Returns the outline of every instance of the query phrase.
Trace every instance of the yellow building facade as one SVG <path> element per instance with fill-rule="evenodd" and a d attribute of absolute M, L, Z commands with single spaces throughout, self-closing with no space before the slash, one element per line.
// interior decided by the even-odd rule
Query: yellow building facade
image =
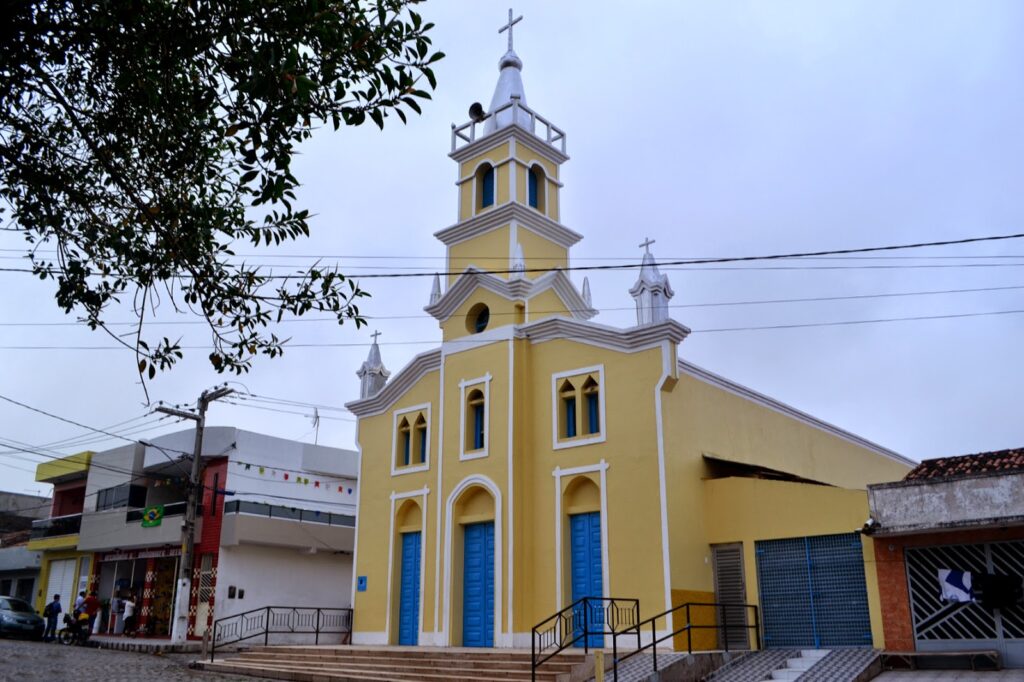
<path fill-rule="evenodd" d="M 636 597 L 643 619 L 682 603 L 744 600 L 767 613 L 785 590 L 773 582 L 789 551 L 801 541 L 809 557 L 827 537 L 856 548 L 862 585 L 866 644 L 881 644 L 877 592 L 854 531 L 867 517 L 866 484 L 902 478 L 910 460 L 680 359 L 680 348 L 689 331 L 668 313 L 673 291 L 646 244 L 637 282 L 630 291 L 637 305 L 637 325 L 623 329 L 597 323 L 587 281 L 577 288 L 567 273 L 571 249 L 583 236 L 560 223 L 561 167 L 567 160 L 564 132 L 526 105 L 519 57 L 510 49 L 499 62 L 499 80 L 489 109 L 452 131 L 459 211 L 457 223 L 435 233 L 447 250 L 447 275 L 436 279 L 426 310 L 440 322 L 440 347 L 419 355 L 393 376 L 384 367 L 376 341 L 360 371 L 361 397 L 347 405 L 358 418 L 358 444 L 361 455 L 354 594 L 354 643 L 530 647 L 532 627 L 582 596 Z M 679 628 L 678 612 L 655 623 L 663 635 Z M 780 646 L 792 633 L 778 618 L 774 643 Z M 729 560 L 738 576 L 725 595 Z M 722 644 L 705 632 L 701 640 L 708 648 Z"/>

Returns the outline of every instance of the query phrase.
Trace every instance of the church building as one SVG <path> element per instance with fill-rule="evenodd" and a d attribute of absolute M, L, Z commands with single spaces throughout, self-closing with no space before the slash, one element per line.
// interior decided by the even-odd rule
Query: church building
<path fill-rule="evenodd" d="M 440 343 L 393 374 L 385 368 L 376 338 L 360 373 L 360 398 L 347 404 L 358 419 L 359 493 L 353 581 L 354 643 L 437 646 L 530 647 L 532 627 L 584 596 L 636 598 L 642 619 L 687 602 L 722 602 L 758 605 L 765 646 L 883 645 L 873 547 L 856 532 L 868 517 L 867 485 L 903 478 L 913 461 L 702 368 L 686 360 L 687 327 L 671 317 L 672 286 L 645 240 L 635 283 L 628 292 L 636 306 L 636 325 L 622 328 L 599 324 L 588 282 L 571 271 L 570 249 L 584 237 L 561 222 L 562 165 L 568 161 L 565 132 L 526 103 L 521 60 L 512 47 L 512 15 L 491 106 L 471 108 L 471 121 L 451 129 L 451 157 L 456 166 L 458 221 L 434 234 L 447 249 L 446 275 L 435 278 L 425 310 L 440 323 Z M 670 633 L 679 627 L 678 612 L 658 621 L 657 633 Z"/>

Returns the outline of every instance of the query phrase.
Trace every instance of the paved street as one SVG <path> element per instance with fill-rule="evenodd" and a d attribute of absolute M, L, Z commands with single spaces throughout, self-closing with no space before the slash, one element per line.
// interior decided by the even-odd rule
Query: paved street
<path fill-rule="evenodd" d="M 201 672 L 186 667 L 197 654 L 175 654 L 163 656 L 11 640 L 0 638 L 0 682 L 59 682 L 75 680 L 113 682 L 202 682 L 252 682 L 257 678 Z"/>

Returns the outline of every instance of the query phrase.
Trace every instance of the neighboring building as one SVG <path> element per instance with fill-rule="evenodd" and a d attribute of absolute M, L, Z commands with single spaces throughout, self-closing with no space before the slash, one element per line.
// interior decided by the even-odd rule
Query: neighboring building
<path fill-rule="evenodd" d="M 32 521 L 45 518 L 49 515 L 49 509 L 51 498 L 47 497 L 2 491 L 0 491 L 0 533 L 29 529 Z"/>
<path fill-rule="evenodd" d="M 684 602 L 715 600 L 761 604 L 768 646 L 881 645 L 877 586 L 870 565 L 873 547 L 855 532 L 867 516 L 866 484 L 901 478 L 912 461 L 680 359 L 678 347 L 690 331 L 668 314 L 673 290 L 645 242 L 638 279 L 631 290 L 638 325 L 624 329 L 597 324 L 587 280 L 578 288 L 567 274 L 571 248 L 582 236 L 560 223 L 561 166 L 567 159 L 564 132 L 526 105 L 519 58 L 511 49 L 499 61 L 500 77 L 486 118 L 453 128 L 451 157 L 457 164 L 458 222 L 435 233 L 447 250 L 447 276 L 435 279 L 426 309 L 441 325 L 441 347 L 421 354 L 390 378 L 375 340 L 359 373 L 361 397 L 347 405 L 358 418 L 361 488 L 356 559 L 355 643 L 529 647 L 531 627 L 584 595 L 639 598 L 643 619 Z M 679 626 L 670 618 L 658 623 L 662 634 Z"/>
<path fill-rule="evenodd" d="M 187 636 L 200 638 L 215 619 L 266 606 L 350 607 L 357 486 L 357 453 L 277 438 L 226 427 L 207 427 L 204 433 L 201 512 L 197 520 L 195 559 L 188 604 Z M 38 465 L 37 480 L 55 484 L 51 517 L 33 524 L 31 549 L 43 550 L 43 572 L 35 604 L 41 610 L 45 597 L 59 592 L 67 603 L 81 590 L 95 589 L 106 606 L 96 631 L 117 634 L 123 630 L 121 600 L 132 592 L 138 601 L 138 622 L 158 637 L 170 636 L 180 567 L 183 527 L 195 430 L 187 430 L 101 452 L 85 453 Z"/>
<path fill-rule="evenodd" d="M 1024 448 L 922 461 L 902 481 L 869 486 L 871 518 L 867 531 L 873 535 L 886 645 L 890 650 L 947 651 L 994 649 L 1000 651 L 1006 666 L 1024 668 L 1024 607 L 1020 590 L 1024 567 Z M 959 583 L 965 590 L 948 589 L 944 599 L 942 578 Z M 1002 576 L 993 585 L 990 575 Z M 955 571 L 952 578 L 939 571 Z"/>
<path fill-rule="evenodd" d="M 38 586 L 35 592 L 35 608 L 40 612 L 54 594 L 60 594 L 65 605 L 74 602 L 75 595 L 87 589 L 92 566 L 92 553 L 78 550 L 78 542 L 88 474 L 93 452 L 85 451 L 62 458 L 40 463 L 36 470 L 36 481 L 54 485 L 52 502 L 47 517 L 32 523 L 31 538 L 27 546 L 29 550 L 42 552 L 41 566 Z"/>
<path fill-rule="evenodd" d="M 35 601 L 36 585 L 39 576 L 41 560 L 41 552 L 28 549 L 27 545 L 31 534 L 30 528 L 34 520 L 43 519 L 49 516 L 52 498 L 39 496 L 0 491 L 0 595 L 14 596 L 31 603 Z"/>
<path fill-rule="evenodd" d="M 203 438 L 202 508 L 198 523 L 187 629 L 189 637 L 202 637 L 214 619 L 269 605 L 341 607 L 350 606 L 351 564 L 354 539 L 357 459 L 354 452 L 271 437 L 228 427 L 207 427 Z M 86 494 L 90 501 L 83 516 L 78 548 L 95 554 L 94 585 L 102 599 L 113 600 L 103 629 L 120 633 L 119 600 L 131 591 L 140 601 L 139 620 L 158 638 L 171 634 L 187 494 L 187 480 L 195 432 L 188 430 L 94 454 Z"/>
<path fill-rule="evenodd" d="M 29 550 L 27 546 L 30 534 L 29 530 L 6 533 L 0 537 L 0 595 L 17 597 L 31 604 L 35 600 L 36 586 L 40 570 L 41 552 Z"/>

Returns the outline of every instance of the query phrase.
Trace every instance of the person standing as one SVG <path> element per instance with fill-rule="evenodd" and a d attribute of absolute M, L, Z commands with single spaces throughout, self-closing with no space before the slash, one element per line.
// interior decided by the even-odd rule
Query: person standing
<path fill-rule="evenodd" d="M 86 598 L 86 591 L 81 591 L 75 600 L 74 605 L 74 611 L 78 612 L 82 610 L 82 606 Z"/>
<path fill-rule="evenodd" d="M 62 612 L 62 608 L 59 594 L 55 594 L 52 601 L 45 606 L 43 611 L 43 615 L 46 620 L 46 624 L 43 636 L 43 641 L 52 641 L 56 638 L 58 621 L 59 616 Z"/>
<path fill-rule="evenodd" d="M 83 611 L 88 617 L 88 621 L 89 633 L 92 633 L 97 615 L 101 605 L 96 592 L 92 591 L 84 600 L 82 606 Z"/>
<path fill-rule="evenodd" d="M 131 636 L 135 634 L 135 609 L 136 607 L 134 594 L 129 594 L 123 604 L 124 608 L 123 615 L 123 636 Z"/>

